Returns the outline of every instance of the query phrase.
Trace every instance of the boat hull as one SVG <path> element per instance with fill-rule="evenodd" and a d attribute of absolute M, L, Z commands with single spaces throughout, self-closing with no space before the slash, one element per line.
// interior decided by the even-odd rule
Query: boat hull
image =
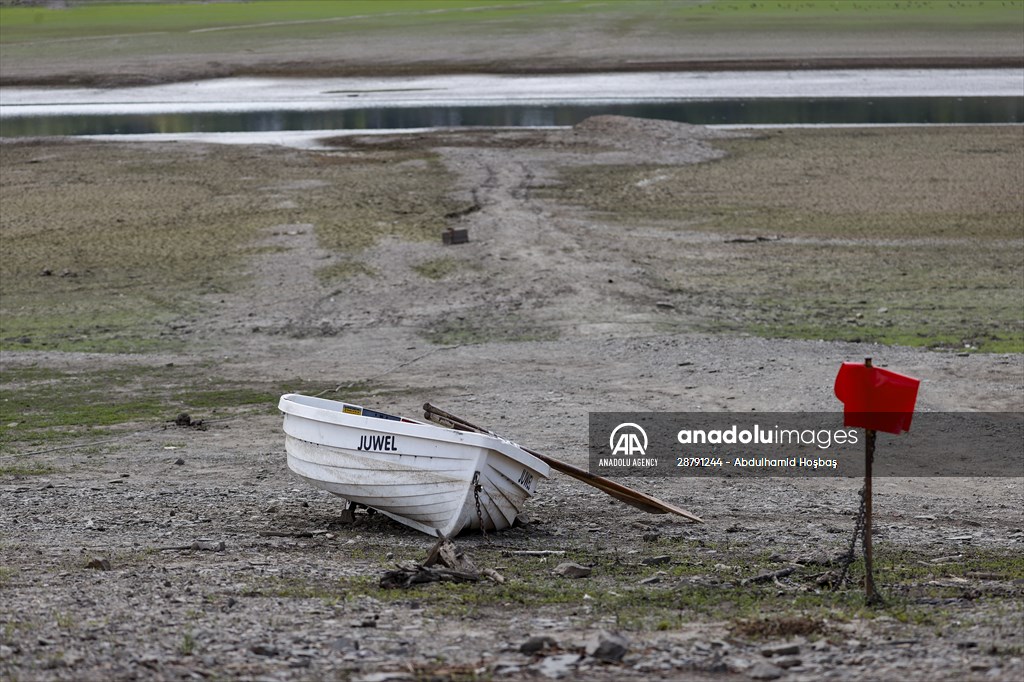
<path fill-rule="evenodd" d="M 551 474 L 547 465 L 507 441 L 487 435 L 456 431 L 417 422 L 347 413 L 361 408 L 323 399 L 289 394 L 282 397 L 279 406 L 284 415 L 285 442 L 289 469 L 310 483 L 343 498 L 377 510 L 406 525 L 433 536 L 452 536 L 466 529 L 501 530 L 512 525 L 528 497 L 534 493 L 537 483 Z"/>

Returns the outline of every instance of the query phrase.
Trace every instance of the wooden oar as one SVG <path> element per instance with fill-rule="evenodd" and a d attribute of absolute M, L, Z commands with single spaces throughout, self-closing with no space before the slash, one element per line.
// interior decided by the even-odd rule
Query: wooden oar
<path fill-rule="evenodd" d="M 536 457 L 558 471 L 590 485 L 623 502 L 646 512 L 655 514 L 672 513 L 698 523 L 703 523 L 702 519 L 681 508 L 587 471 L 522 446 L 518 446 L 524 451 Z M 469 422 L 428 403 L 423 406 L 425 418 L 448 428 L 485 434 L 501 438 L 497 434 Z"/>

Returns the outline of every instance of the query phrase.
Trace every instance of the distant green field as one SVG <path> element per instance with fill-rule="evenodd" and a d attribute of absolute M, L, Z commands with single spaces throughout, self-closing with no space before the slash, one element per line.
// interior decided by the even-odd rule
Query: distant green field
<path fill-rule="evenodd" d="M 807 27 L 829 29 L 898 28 L 902 26 L 953 26 L 963 29 L 1024 25 L 1024 0 L 914 0 L 816 0 L 812 1 L 666 0 L 570 0 L 555 3 L 538 0 L 257 0 L 250 2 L 212 2 L 196 3 L 72 2 L 68 8 L 0 6 L 0 43 L 14 43 L 31 40 L 52 40 L 107 35 L 128 35 L 153 31 L 184 32 L 206 29 L 245 28 L 293 28 L 297 24 L 340 23 L 347 18 L 362 17 L 404 24 L 411 16 L 422 22 L 480 23 L 502 17 L 537 21 L 551 15 L 632 15 L 639 21 L 655 21 L 662 30 L 716 31 L 733 29 L 785 27 L 789 29 Z"/>
<path fill-rule="evenodd" d="M 533 0 L 258 0 L 253 2 L 172 3 L 77 3 L 65 9 L 51 9 L 43 7 L 0 7 L 0 41 L 11 41 L 69 38 L 111 34 L 130 34 L 158 29 L 162 31 L 189 31 L 245 25 L 303 22 L 328 22 L 347 18 L 372 16 L 401 18 L 411 15 L 423 15 L 424 20 L 471 8 L 478 11 L 468 12 L 475 18 L 526 11 L 542 15 L 554 11 L 576 11 L 583 2 L 571 2 L 564 6 L 552 5 Z"/>

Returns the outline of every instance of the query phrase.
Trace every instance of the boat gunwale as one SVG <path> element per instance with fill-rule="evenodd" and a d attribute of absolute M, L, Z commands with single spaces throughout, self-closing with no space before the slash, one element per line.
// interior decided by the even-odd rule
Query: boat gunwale
<path fill-rule="evenodd" d="M 280 397 L 278 408 L 284 414 L 347 428 L 354 428 L 450 443 L 459 446 L 479 447 L 499 453 L 531 469 L 545 479 L 550 478 L 550 466 L 538 458 L 526 452 L 513 443 L 492 435 L 461 431 L 411 420 L 406 421 L 392 420 L 345 413 L 340 408 L 347 403 L 289 392 Z M 337 447 L 327 443 L 322 443 L 328 447 Z M 337 409 L 328 409 L 336 404 Z"/>

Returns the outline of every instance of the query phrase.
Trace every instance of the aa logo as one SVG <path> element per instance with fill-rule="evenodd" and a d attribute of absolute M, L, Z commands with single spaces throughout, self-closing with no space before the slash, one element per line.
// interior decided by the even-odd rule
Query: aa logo
<path fill-rule="evenodd" d="M 648 438 L 645 430 L 635 423 L 622 423 L 613 430 L 609 439 L 609 444 L 612 449 L 612 455 L 638 456 L 645 456 L 648 445 Z"/>

